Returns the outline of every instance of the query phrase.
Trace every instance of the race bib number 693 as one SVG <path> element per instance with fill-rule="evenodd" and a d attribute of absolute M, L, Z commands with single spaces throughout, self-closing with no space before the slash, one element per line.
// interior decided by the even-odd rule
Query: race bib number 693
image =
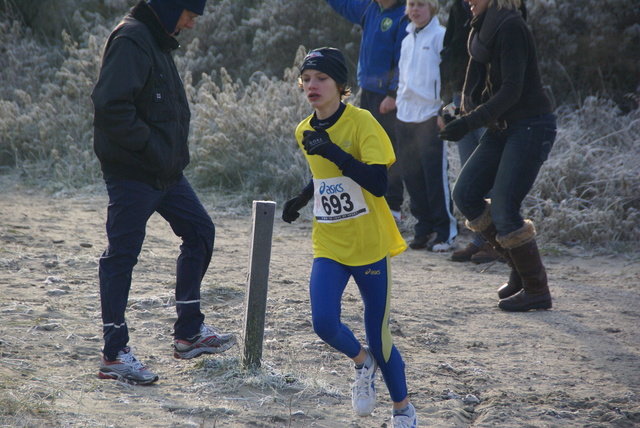
<path fill-rule="evenodd" d="M 369 210 L 364 198 L 361 187 L 350 178 L 342 176 L 326 179 L 314 179 L 314 214 L 318 222 L 331 223 L 357 217 L 361 215 L 367 214 Z"/>

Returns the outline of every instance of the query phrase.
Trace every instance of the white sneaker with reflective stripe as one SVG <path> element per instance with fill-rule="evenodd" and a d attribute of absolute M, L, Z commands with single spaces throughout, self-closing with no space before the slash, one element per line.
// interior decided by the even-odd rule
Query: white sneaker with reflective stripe
<path fill-rule="evenodd" d="M 130 347 L 127 347 L 120 351 L 114 361 L 107 361 L 103 355 L 98 376 L 103 379 L 114 379 L 129 383 L 143 385 L 149 384 L 158 380 L 158 376 L 145 368 L 145 366 L 134 356 Z"/>
<path fill-rule="evenodd" d="M 369 416 L 374 410 L 376 403 L 376 393 L 374 384 L 375 374 L 377 368 L 377 364 L 368 347 L 363 346 L 367 353 L 371 355 L 373 363 L 370 367 L 362 367 L 361 369 L 355 368 L 355 380 L 352 389 L 352 403 L 355 413 L 359 416 Z"/>
<path fill-rule="evenodd" d="M 234 334 L 220 333 L 217 329 L 203 324 L 198 335 L 188 339 L 178 339 L 174 341 L 174 357 L 180 359 L 189 359 L 197 357 L 203 354 L 212 354 L 224 352 L 233 346 L 236 342 Z"/>

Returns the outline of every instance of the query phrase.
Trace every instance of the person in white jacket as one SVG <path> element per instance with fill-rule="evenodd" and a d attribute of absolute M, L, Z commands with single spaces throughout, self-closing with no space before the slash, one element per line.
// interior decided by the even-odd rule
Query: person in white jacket
<path fill-rule="evenodd" d="M 398 158 L 402 167 L 404 182 L 410 197 L 410 211 L 417 221 L 415 225 L 414 238 L 409 244 L 410 248 L 417 249 L 427 248 L 435 252 L 448 252 L 453 246 L 453 241 L 458 233 L 457 222 L 453 214 L 453 206 L 448 179 L 448 162 L 445 142 L 438 137 L 437 117 L 441 107 L 440 92 L 440 76 L 439 65 L 445 30 L 436 17 L 439 5 L 437 0 L 408 0 L 406 4 L 406 14 L 411 22 L 407 26 L 408 35 L 403 39 L 399 65 L 399 83 L 396 102 L 397 108 L 397 119 L 396 123 Z"/>

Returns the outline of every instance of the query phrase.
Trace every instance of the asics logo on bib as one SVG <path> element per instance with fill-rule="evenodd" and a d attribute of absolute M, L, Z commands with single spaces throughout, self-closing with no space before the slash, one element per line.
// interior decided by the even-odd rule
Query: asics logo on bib
<path fill-rule="evenodd" d="M 320 187 L 319 189 L 319 193 L 320 195 L 327 194 L 329 195 L 337 193 L 342 193 L 344 190 L 342 183 L 340 183 L 333 185 L 328 185 L 324 182 L 322 182 Z"/>
<path fill-rule="evenodd" d="M 317 222 L 332 223 L 354 218 L 368 213 L 369 210 L 361 188 L 357 183 L 348 177 L 341 176 L 322 179 L 314 179 L 314 214 Z"/>

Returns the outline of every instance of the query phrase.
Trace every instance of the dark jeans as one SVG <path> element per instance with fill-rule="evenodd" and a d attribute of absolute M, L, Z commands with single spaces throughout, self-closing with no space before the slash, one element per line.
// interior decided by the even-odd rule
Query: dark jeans
<path fill-rule="evenodd" d="M 396 118 L 396 109 L 386 114 L 381 114 L 379 110 L 380 106 L 386 95 L 362 89 L 360 107 L 369 111 L 385 130 L 391 141 L 393 148 L 397 155 L 397 150 L 395 126 Z M 388 187 L 385 197 L 391 210 L 400 211 L 403 203 L 404 195 L 404 187 L 400 162 L 395 162 L 388 170 Z"/>
<path fill-rule="evenodd" d="M 487 128 L 482 127 L 467 133 L 462 139 L 457 142 L 461 167 L 464 165 L 478 145 L 480 140 L 486 129 Z M 474 232 L 472 242 L 478 247 L 482 247 L 485 243 L 484 239 L 478 234 Z"/>
<path fill-rule="evenodd" d="M 176 184 L 165 190 L 158 190 L 142 182 L 123 179 L 107 179 L 106 184 L 109 197 L 106 226 L 108 245 L 99 262 L 99 273 L 104 343 L 103 353 L 109 359 L 114 359 L 119 351 L 126 347 L 129 340 L 128 330 L 125 320 L 125 312 L 132 279 L 132 271 L 137 262 L 144 240 L 147 221 L 157 211 L 170 225 L 174 233 L 182 239 L 181 252 L 177 260 L 175 297 L 178 318 L 174 326 L 175 337 L 182 339 L 197 335 L 205 317 L 200 310 L 200 284 L 211 260 L 215 234 L 215 226 L 186 178 L 182 177 Z"/>
<path fill-rule="evenodd" d="M 438 138 L 437 117 L 432 118 L 422 123 L 408 123 L 397 120 L 396 124 L 398 142 L 397 147 L 405 185 L 410 196 L 410 211 L 417 221 L 415 228 L 415 237 L 424 237 L 436 231 L 436 242 L 449 242 L 458 234 L 457 222 L 453 214 L 453 207 L 448 178 L 448 163 L 445 142 Z"/>
<path fill-rule="evenodd" d="M 487 128 L 482 127 L 469 132 L 462 139 L 457 142 L 461 167 L 463 166 L 471 155 L 478 145 L 480 140 L 486 129 Z M 456 107 L 460 107 L 461 101 L 461 94 L 457 91 L 453 96 L 453 103 Z"/>
<path fill-rule="evenodd" d="M 459 153 L 460 162 L 461 166 L 465 166 L 464 165 L 478 145 L 480 140 L 486 129 L 484 127 L 468 132 L 462 139 L 457 142 L 457 145 Z"/>
<path fill-rule="evenodd" d="M 525 224 L 520 212 L 522 202 L 531 189 L 542 165 L 546 161 L 554 143 L 556 135 L 555 117 L 552 113 L 528 118 L 512 123 L 504 130 L 488 129 L 481 139 L 479 145 L 465 164 L 461 171 L 454 188 L 453 197 L 458 208 L 467 219 L 473 220 L 481 216 L 486 206 L 485 197 L 491 190 L 491 217 L 499 235 L 505 235 L 520 228 Z"/>

